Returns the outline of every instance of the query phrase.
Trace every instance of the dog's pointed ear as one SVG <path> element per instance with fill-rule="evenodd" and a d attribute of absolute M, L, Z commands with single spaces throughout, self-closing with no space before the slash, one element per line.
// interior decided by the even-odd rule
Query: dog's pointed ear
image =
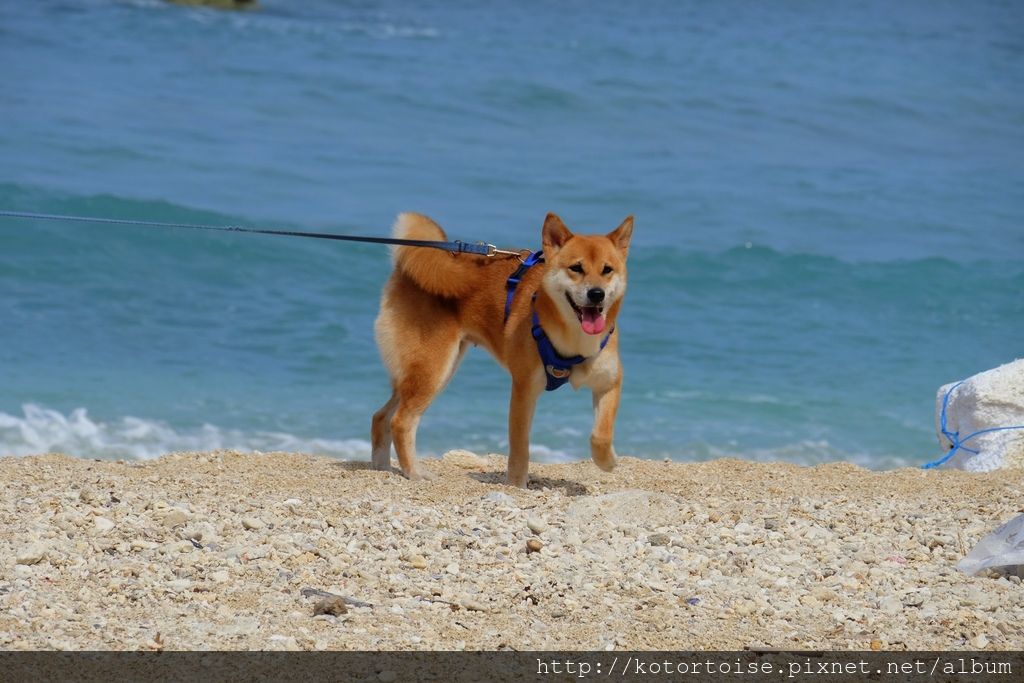
<path fill-rule="evenodd" d="M 622 254 L 624 258 L 628 255 L 629 245 L 633 231 L 634 217 L 631 215 L 626 217 L 622 223 L 614 230 L 606 235 L 606 236 L 616 247 Z"/>
<path fill-rule="evenodd" d="M 550 256 L 559 250 L 573 235 L 559 216 L 552 212 L 549 212 L 546 217 L 542 232 L 542 240 L 543 250 Z"/>

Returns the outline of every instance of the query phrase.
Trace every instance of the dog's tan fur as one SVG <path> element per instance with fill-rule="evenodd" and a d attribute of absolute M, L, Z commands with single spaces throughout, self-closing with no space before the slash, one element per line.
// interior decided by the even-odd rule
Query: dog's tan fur
<path fill-rule="evenodd" d="M 590 441 L 592 459 L 604 471 L 614 468 L 613 428 L 620 397 L 622 373 L 618 350 L 619 330 L 611 335 L 603 351 L 599 343 L 615 325 L 626 286 L 626 260 L 633 227 L 632 215 L 608 235 L 573 235 L 557 215 L 548 214 L 541 233 L 545 262 L 529 268 L 518 287 L 508 321 L 503 324 L 507 277 L 520 265 L 516 258 L 452 254 L 429 248 L 399 247 L 394 250 L 395 269 L 385 286 L 375 327 L 378 346 L 391 378 L 392 395 L 372 419 L 372 461 L 375 468 L 389 470 L 392 441 L 403 473 L 413 480 L 434 477 L 415 460 L 415 434 L 422 413 L 449 382 L 470 344 L 484 346 L 512 376 L 509 422 L 508 481 L 524 488 L 528 479 L 529 435 L 536 402 L 546 385 L 545 373 L 531 332 L 533 307 L 554 348 L 564 357 L 582 355 L 588 359 L 573 368 L 570 381 L 575 389 L 583 385 L 592 389 L 595 418 Z M 447 240 L 442 228 L 427 217 L 404 212 L 395 223 L 395 237 L 425 240 Z M 591 288 L 604 289 L 605 331 L 588 335 L 567 296 L 582 307 Z"/>

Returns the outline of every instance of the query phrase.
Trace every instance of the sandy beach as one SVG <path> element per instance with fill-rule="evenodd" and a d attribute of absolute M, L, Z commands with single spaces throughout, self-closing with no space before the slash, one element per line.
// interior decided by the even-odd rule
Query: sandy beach
<path fill-rule="evenodd" d="M 426 463 L 441 478 L 425 484 L 370 470 L 366 464 L 284 453 L 175 453 L 147 462 L 107 462 L 52 455 L 0 459 L 0 475 L 5 485 L 0 511 L 0 649 L 299 649 L 796 649 L 1024 649 L 1024 589 L 1019 578 L 991 573 L 971 578 L 956 570 L 955 563 L 994 526 L 1024 511 L 1024 470 L 978 474 L 951 471 L 868 471 L 845 463 L 808 467 L 729 460 L 684 464 L 623 458 L 614 474 L 603 474 L 590 463 L 532 465 L 529 491 L 504 486 L 504 458 L 456 452 Z"/>

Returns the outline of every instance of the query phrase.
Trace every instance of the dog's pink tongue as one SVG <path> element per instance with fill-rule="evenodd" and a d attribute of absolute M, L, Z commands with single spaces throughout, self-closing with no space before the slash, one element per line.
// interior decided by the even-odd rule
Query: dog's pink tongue
<path fill-rule="evenodd" d="M 582 309 L 582 314 L 581 324 L 582 328 L 587 334 L 594 335 L 600 334 L 604 329 L 606 324 L 606 320 L 603 314 L 599 313 L 597 309 L 588 307 Z"/>

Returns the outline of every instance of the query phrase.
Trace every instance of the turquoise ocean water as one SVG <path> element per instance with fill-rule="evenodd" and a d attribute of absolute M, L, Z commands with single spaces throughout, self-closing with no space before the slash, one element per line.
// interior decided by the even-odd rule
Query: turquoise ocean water
<path fill-rule="evenodd" d="M 937 455 L 932 405 L 937 386 L 1024 355 L 1024 4 L 1013 2 L 734 2 L 567 3 L 264 1 L 261 12 L 225 13 L 141 0 L 0 1 L 0 209 L 384 235 L 399 210 L 428 212 L 455 238 L 537 248 L 543 214 L 552 209 L 580 231 L 608 231 L 630 212 L 637 216 L 629 295 L 619 327 L 627 375 L 616 440 L 621 454 L 694 461 L 725 455 L 808 463 L 843 459 L 876 468 L 916 465 Z M 287 449 L 366 459 L 369 416 L 387 396 L 387 381 L 373 342 L 372 323 L 389 263 L 385 248 L 309 240 L 0 220 L 0 455 L 58 450 L 85 457 L 153 457 L 172 449 Z M 420 450 L 433 455 L 454 447 L 504 453 L 508 380 L 484 352 L 476 349 L 420 426 Z M 537 460 L 584 459 L 590 422 L 590 395 L 565 389 L 542 397 L 533 436 Z"/>

